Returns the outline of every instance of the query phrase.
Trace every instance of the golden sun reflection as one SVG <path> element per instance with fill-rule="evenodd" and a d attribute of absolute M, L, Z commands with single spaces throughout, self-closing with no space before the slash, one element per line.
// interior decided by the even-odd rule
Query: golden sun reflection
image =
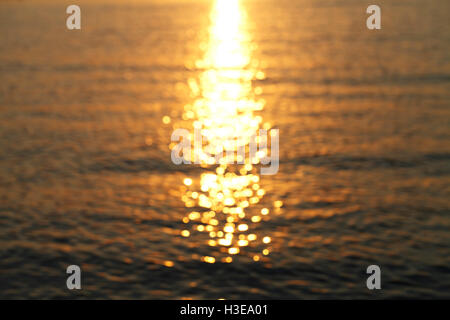
<path fill-rule="evenodd" d="M 260 203 L 266 192 L 260 185 L 260 177 L 257 170 L 261 160 L 266 154 L 267 150 L 260 150 L 253 158 L 247 157 L 249 145 L 253 135 L 261 128 L 270 130 L 270 123 L 263 123 L 263 118 L 255 113 L 264 109 L 264 100 L 255 98 L 263 91 L 259 88 L 254 88 L 252 82 L 256 79 L 262 80 L 265 76 L 263 72 L 258 71 L 258 62 L 252 59 L 252 51 L 257 48 L 251 41 L 249 34 L 245 32 L 246 16 L 239 0 L 216 0 L 211 16 L 211 24 L 209 32 L 209 42 L 203 58 L 195 63 L 196 68 L 201 71 L 198 78 L 189 79 L 188 83 L 195 101 L 184 107 L 183 119 L 191 129 L 198 129 L 207 140 L 200 148 L 194 148 L 191 158 L 200 160 L 201 166 L 210 170 L 201 174 L 199 181 L 191 177 L 185 178 L 182 198 L 186 207 L 192 209 L 183 220 L 186 229 L 180 232 L 183 237 L 190 237 L 194 231 L 205 234 L 206 243 L 211 249 L 211 253 L 201 259 L 205 262 L 210 263 L 220 262 L 230 263 L 236 255 L 243 253 L 245 247 L 248 256 L 254 261 L 259 261 L 269 254 L 271 238 L 263 233 L 258 225 L 269 218 L 270 210 Z M 215 159 L 218 154 L 222 157 L 217 163 Z M 191 134 L 191 142 L 196 138 Z"/>

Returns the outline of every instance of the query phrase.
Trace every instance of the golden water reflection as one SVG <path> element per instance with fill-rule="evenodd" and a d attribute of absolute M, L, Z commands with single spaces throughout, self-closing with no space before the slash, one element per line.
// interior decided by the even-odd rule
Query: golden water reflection
<path fill-rule="evenodd" d="M 268 219 L 273 208 L 266 207 L 261 203 L 266 191 L 260 185 L 259 165 L 267 150 L 260 150 L 253 159 L 238 153 L 238 148 L 244 148 L 244 154 L 248 155 L 248 147 L 251 137 L 262 128 L 268 131 L 271 127 L 270 123 L 264 122 L 262 117 L 256 113 L 264 109 L 264 101 L 256 97 L 262 93 L 261 88 L 253 86 L 253 81 L 257 79 L 262 80 L 265 76 L 263 72 L 258 70 L 258 61 L 252 59 L 252 51 L 257 48 L 245 30 L 247 16 L 238 0 L 216 0 L 211 16 L 211 24 L 209 32 L 209 40 L 203 59 L 196 61 L 195 65 L 201 72 L 198 78 L 189 79 L 189 86 L 195 102 L 184 107 L 183 119 L 191 129 L 197 128 L 208 139 L 208 143 L 193 151 L 192 158 L 200 159 L 201 166 L 211 170 L 202 174 L 199 178 L 185 177 L 182 199 L 190 212 L 183 218 L 186 228 L 180 232 L 182 237 L 190 237 L 195 232 L 203 233 L 211 254 L 201 257 L 204 262 L 213 263 L 218 261 L 231 262 L 237 254 L 249 256 L 258 262 L 270 253 L 271 237 L 263 232 L 259 224 Z M 214 160 L 216 155 L 226 153 L 216 166 Z M 243 164 L 228 164 L 239 161 Z M 281 206 L 281 202 L 277 202 L 277 207 Z M 195 139 L 191 134 L 191 142 Z"/>

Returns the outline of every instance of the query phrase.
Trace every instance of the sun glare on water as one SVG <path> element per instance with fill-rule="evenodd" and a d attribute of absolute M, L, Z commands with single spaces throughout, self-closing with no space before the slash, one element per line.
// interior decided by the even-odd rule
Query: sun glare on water
<path fill-rule="evenodd" d="M 247 148 L 251 137 L 261 128 L 270 129 L 270 123 L 263 123 L 263 118 L 255 113 L 264 109 L 264 100 L 256 98 L 262 90 L 253 87 L 253 80 L 264 80 L 264 73 L 258 70 L 258 62 L 252 59 L 252 53 L 256 48 L 245 28 L 246 24 L 246 15 L 239 0 L 217 0 L 211 14 L 211 23 L 209 31 L 209 43 L 202 59 L 194 63 L 199 72 L 198 78 L 189 79 L 189 87 L 195 98 L 193 102 L 185 106 L 183 118 L 193 128 L 201 128 L 203 135 L 207 137 L 208 143 L 196 150 L 192 156 L 201 159 L 202 166 L 208 170 L 197 177 L 184 178 L 183 194 L 182 199 L 189 210 L 187 216 L 183 218 L 185 228 L 180 232 L 183 237 L 193 237 L 194 232 L 200 232 L 199 239 L 204 239 L 205 243 L 210 249 L 209 254 L 202 257 L 203 261 L 208 263 L 223 262 L 227 263 L 232 262 L 236 255 L 245 255 L 254 261 L 259 261 L 270 253 L 271 238 L 256 226 L 269 218 L 271 209 L 263 206 L 262 201 L 266 191 L 260 186 L 260 176 L 257 168 L 264 151 L 251 159 L 245 158 L 245 163 L 231 165 L 225 160 L 239 160 L 237 148 Z M 211 157 L 218 154 L 227 153 L 219 164 L 213 164 Z"/>

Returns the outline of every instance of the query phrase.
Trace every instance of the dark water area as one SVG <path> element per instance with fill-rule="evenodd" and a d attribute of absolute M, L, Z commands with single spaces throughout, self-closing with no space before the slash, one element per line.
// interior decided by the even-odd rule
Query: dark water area
<path fill-rule="evenodd" d="M 450 1 L 377 1 L 382 9 L 382 30 L 373 31 L 366 29 L 366 2 L 335 0 L 241 0 L 239 6 L 241 29 L 234 28 L 237 9 L 228 2 L 214 15 L 214 1 L 200 0 L 98 1 L 81 1 L 82 30 L 69 32 L 65 25 L 67 4 L 41 1 L 2 1 L 0 10 L 0 298 L 63 299 L 336 299 L 450 298 L 450 27 L 448 21 Z M 280 131 L 280 164 L 278 174 L 251 178 L 252 194 L 264 189 L 252 205 L 245 207 L 246 218 L 258 216 L 261 222 L 248 221 L 249 231 L 258 240 L 242 246 L 238 254 L 229 255 L 194 223 L 185 217 L 206 207 L 195 202 L 205 179 L 216 175 L 215 167 L 172 164 L 170 147 L 172 130 L 181 123 L 226 121 L 228 117 L 213 108 L 206 120 L 196 117 L 214 102 L 218 105 L 231 96 L 245 104 L 263 106 L 260 110 L 244 114 Z M 82 268 L 82 291 L 66 289 L 66 267 L 73 264 Z M 379 264 L 382 274 L 382 290 L 366 289 L 366 267 Z M 241 124 L 246 119 L 235 116 L 231 120 Z"/>

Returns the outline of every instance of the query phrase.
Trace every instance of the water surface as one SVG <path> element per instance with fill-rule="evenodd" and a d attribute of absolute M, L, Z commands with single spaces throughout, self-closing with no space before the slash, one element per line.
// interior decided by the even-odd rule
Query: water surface
<path fill-rule="evenodd" d="M 77 298 L 200 299 L 267 298 L 290 299 L 319 298 L 450 298 L 449 137 L 450 82 L 448 0 L 382 2 L 382 30 L 370 32 L 365 26 L 365 5 L 358 1 L 261 0 L 221 1 L 192 0 L 108 2 L 82 0 L 82 31 L 68 31 L 65 27 L 65 3 L 2 1 L 0 9 L 0 298 Z M 260 175 L 260 162 L 240 166 L 174 165 L 171 160 L 171 135 L 175 127 L 194 128 L 197 124 L 207 129 L 214 146 L 220 146 L 228 135 L 248 138 L 254 129 L 279 129 L 280 145 L 280 168 L 275 176 Z M 81 265 L 83 291 L 67 291 L 65 268 L 71 264 Z M 382 269 L 382 291 L 366 290 L 366 268 L 375 263 Z"/>

